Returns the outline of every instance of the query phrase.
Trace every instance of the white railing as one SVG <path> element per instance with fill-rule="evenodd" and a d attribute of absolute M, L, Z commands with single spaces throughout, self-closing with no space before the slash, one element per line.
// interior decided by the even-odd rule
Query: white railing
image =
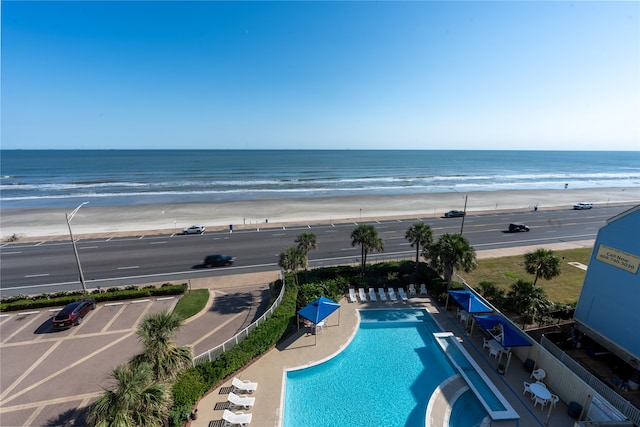
<path fill-rule="evenodd" d="M 612 405 L 626 417 L 637 425 L 640 425 L 640 410 L 592 374 L 554 344 L 547 338 L 543 336 L 540 343 L 549 352 L 592 388 L 596 392 L 603 397 Z"/>
<path fill-rule="evenodd" d="M 230 349 L 242 342 L 249 334 L 253 330 L 258 326 L 265 322 L 268 318 L 272 316 L 276 308 L 281 304 L 285 290 L 285 274 L 281 272 L 282 287 L 278 296 L 269 309 L 255 321 L 237 334 L 223 343 L 193 358 L 193 366 L 206 362 L 211 362 Z"/>

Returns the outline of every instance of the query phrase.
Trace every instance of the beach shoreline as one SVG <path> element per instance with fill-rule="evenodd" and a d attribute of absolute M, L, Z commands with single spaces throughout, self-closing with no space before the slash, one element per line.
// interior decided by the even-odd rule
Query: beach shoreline
<path fill-rule="evenodd" d="M 635 204 L 640 203 L 640 187 L 573 189 L 549 190 L 509 190 L 460 193 L 456 192 L 391 195 L 342 196 L 300 199 L 268 199 L 231 202 L 173 203 L 146 205 L 108 206 L 92 206 L 88 204 L 79 209 L 71 221 L 74 237 L 110 235 L 172 234 L 194 224 L 202 224 L 210 231 L 230 229 L 237 230 L 367 221 L 378 219 L 439 217 L 449 210 L 466 210 L 469 214 L 490 212 L 571 209 L 575 202 L 592 202 L 595 208 L 603 206 Z M 5 243 L 14 235 L 21 241 L 42 238 L 68 238 L 69 230 L 64 215 L 74 209 L 0 209 L 1 238 Z"/>

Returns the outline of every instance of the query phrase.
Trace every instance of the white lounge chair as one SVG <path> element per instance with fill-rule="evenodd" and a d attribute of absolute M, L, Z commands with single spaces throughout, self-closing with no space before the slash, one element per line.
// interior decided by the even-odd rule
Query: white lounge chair
<path fill-rule="evenodd" d="M 424 295 L 424 296 L 428 295 L 427 288 L 426 290 L 426 286 L 424 283 L 420 285 L 420 295 Z"/>
<path fill-rule="evenodd" d="M 252 418 L 252 414 L 245 414 L 241 412 L 232 412 L 226 409 L 225 408 L 222 418 L 224 422 L 224 426 L 226 427 L 230 426 L 235 425 L 243 427 L 248 426 Z"/>
<path fill-rule="evenodd" d="M 366 293 L 364 288 L 359 288 L 359 297 L 362 302 L 366 302 L 367 300 Z"/>
<path fill-rule="evenodd" d="M 238 378 L 234 377 L 232 381 L 233 392 L 241 392 L 252 393 L 256 390 L 258 386 L 258 382 L 253 382 L 246 380 L 241 380 Z"/>
<path fill-rule="evenodd" d="M 387 301 L 387 298 L 383 288 L 378 288 L 378 293 L 381 301 Z"/>
<path fill-rule="evenodd" d="M 410 296 L 414 296 L 416 295 L 416 291 L 415 286 L 413 283 L 409 285 L 408 295 Z"/>
<path fill-rule="evenodd" d="M 397 298 L 395 292 L 393 288 L 388 288 L 389 297 L 391 301 L 397 301 Z"/>
<path fill-rule="evenodd" d="M 398 293 L 400 297 L 403 301 L 407 301 L 408 299 L 408 297 L 403 288 L 398 288 Z"/>
<path fill-rule="evenodd" d="M 377 297 L 374 288 L 369 288 L 369 299 L 372 301 L 377 301 Z"/>
<path fill-rule="evenodd" d="M 354 288 L 350 287 L 349 290 L 349 298 L 352 303 L 356 303 L 357 301 L 356 293 Z"/>
<path fill-rule="evenodd" d="M 232 408 L 237 408 L 250 409 L 254 405 L 255 401 L 255 397 L 249 397 L 239 396 L 231 391 L 228 396 L 228 401 Z"/>

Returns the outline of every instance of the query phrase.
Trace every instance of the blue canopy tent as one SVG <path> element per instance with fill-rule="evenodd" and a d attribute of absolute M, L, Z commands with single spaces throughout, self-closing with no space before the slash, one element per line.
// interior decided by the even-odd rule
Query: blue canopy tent
<path fill-rule="evenodd" d="M 471 291 L 469 290 L 450 290 L 449 295 L 455 299 L 462 307 L 464 309 L 469 313 L 487 313 L 494 312 L 492 308 L 488 306 Z"/>
<path fill-rule="evenodd" d="M 323 296 L 321 297 L 299 310 L 298 310 L 297 314 L 311 322 L 315 325 L 317 325 L 335 311 L 341 308 L 339 304 Z"/>
<path fill-rule="evenodd" d="M 505 348 L 525 346 L 531 346 L 532 344 L 529 338 L 528 338 L 501 315 L 475 315 L 474 319 L 482 328 L 486 330 Z M 500 326 L 502 333 L 497 337 L 491 332 L 496 326 Z M 511 358 L 511 352 L 509 351 L 507 363 L 505 369 L 505 373 Z M 498 361 L 499 364 L 502 356 L 502 352 Z"/>

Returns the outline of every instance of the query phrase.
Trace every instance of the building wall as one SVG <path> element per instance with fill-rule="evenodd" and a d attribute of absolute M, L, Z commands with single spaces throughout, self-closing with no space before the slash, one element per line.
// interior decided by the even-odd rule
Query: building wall
<path fill-rule="evenodd" d="M 589 330 L 588 336 L 595 332 L 627 353 L 627 360 L 640 361 L 640 274 L 638 266 L 640 262 L 640 206 L 637 206 L 609 220 L 607 225 L 599 230 L 575 314 L 575 319 Z"/>

